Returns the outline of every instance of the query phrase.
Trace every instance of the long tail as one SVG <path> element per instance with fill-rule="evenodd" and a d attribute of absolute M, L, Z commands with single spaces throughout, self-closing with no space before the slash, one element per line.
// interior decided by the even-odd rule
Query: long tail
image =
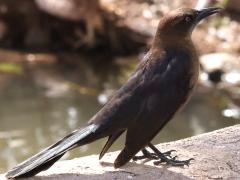
<path fill-rule="evenodd" d="M 23 162 L 8 172 L 7 171 L 6 177 L 9 178 L 14 178 L 27 177 L 32 176 L 40 172 L 49 168 L 69 150 L 79 145 L 87 144 L 96 139 L 97 138 L 92 136 L 97 129 L 98 129 L 98 125 L 91 124 L 84 128 L 73 132 L 56 143 L 37 154 Z"/>

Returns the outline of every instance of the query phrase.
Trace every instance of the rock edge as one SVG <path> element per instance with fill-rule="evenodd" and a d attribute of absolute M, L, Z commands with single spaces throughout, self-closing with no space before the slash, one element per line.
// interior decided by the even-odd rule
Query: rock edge
<path fill-rule="evenodd" d="M 176 155 L 181 159 L 195 158 L 194 159 L 189 167 L 171 167 L 166 165 L 154 166 L 152 161 L 147 161 L 131 162 L 119 169 L 114 169 L 113 164 L 114 160 L 119 152 L 114 152 L 108 153 L 100 162 L 98 159 L 98 155 L 94 155 L 68 160 L 58 162 L 48 170 L 40 173 L 36 176 L 28 179 L 31 180 L 65 180 L 63 179 L 72 180 L 78 179 L 91 180 L 134 179 L 146 179 L 150 180 L 157 179 L 201 179 L 240 179 L 240 125 L 233 126 L 207 133 L 176 141 L 157 145 L 157 146 L 162 152 L 173 149 L 177 150 Z M 0 175 L 0 179 L 5 179 L 4 175 Z"/>

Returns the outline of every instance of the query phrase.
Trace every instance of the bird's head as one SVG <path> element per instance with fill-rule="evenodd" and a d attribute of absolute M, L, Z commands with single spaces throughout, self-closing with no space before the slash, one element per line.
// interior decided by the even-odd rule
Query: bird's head
<path fill-rule="evenodd" d="M 193 30 L 196 25 L 203 19 L 213 14 L 220 12 L 222 8 L 215 7 L 211 7 L 209 8 L 205 8 L 201 10 L 196 10 L 188 8 L 182 8 L 174 10 L 167 14 L 160 20 L 157 32 L 155 39 L 161 39 L 168 40 L 172 39 L 176 40 L 179 39 L 190 38 Z"/>

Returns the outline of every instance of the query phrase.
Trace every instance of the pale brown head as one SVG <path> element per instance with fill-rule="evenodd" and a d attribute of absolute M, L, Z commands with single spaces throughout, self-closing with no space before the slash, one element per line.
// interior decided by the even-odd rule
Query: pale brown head
<path fill-rule="evenodd" d="M 160 20 L 154 42 L 164 41 L 169 40 L 175 39 L 173 40 L 190 38 L 191 34 L 195 26 L 203 19 L 213 14 L 220 12 L 223 8 L 213 7 L 209 7 L 211 8 L 207 8 L 200 10 L 196 10 L 188 8 L 182 8 L 174 10 L 167 14 Z"/>

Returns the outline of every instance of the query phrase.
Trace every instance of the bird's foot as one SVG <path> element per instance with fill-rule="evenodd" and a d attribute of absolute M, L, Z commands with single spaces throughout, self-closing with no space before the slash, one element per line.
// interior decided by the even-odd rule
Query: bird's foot
<path fill-rule="evenodd" d="M 167 152 L 163 153 L 160 152 L 155 146 L 150 143 L 148 145 L 154 152 L 154 154 L 156 154 L 160 160 L 156 161 L 154 161 L 154 165 L 158 165 L 162 163 L 166 163 L 167 165 L 178 166 L 182 166 L 186 165 L 189 166 L 191 160 L 195 160 L 193 158 L 187 159 L 189 160 L 185 160 L 179 161 L 181 160 L 176 160 L 177 156 L 172 157 L 171 154 L 174 150 L 170 151 L 168 151 L 169 153 L 170 154 L 166 155 Z"/>
<path fill-rule="evenodd" d="M 163 155 L 160 159 L 161 160 L 155 161 L 154 160 L 154 165 L 158 165 L 162 163 L 166 163 L 167 165 L 176 166 L 182 166 L 186 165 L 189 166 L 191 160 L 195 160 L 192 158 L 191 158 L 187 160 L 176 160 L 176 155 L 175 157 L 171 157 L 169 158 Z"/>
<path fill-rule="evenodd" d="M 135 161 L 145 159 L 155 160 L 159 159 L 159 158 L 158 154 L 149 152 L 148 150 L 144 148 L 142 151 L 143 155 L 141 156 L 134 156 L 132 159 Z M 166 157 L 172 158 L 171 157 L 171 153 L 175 151 L 176 150 L 171 150 L 169 151 L 161 153 Z"/>

